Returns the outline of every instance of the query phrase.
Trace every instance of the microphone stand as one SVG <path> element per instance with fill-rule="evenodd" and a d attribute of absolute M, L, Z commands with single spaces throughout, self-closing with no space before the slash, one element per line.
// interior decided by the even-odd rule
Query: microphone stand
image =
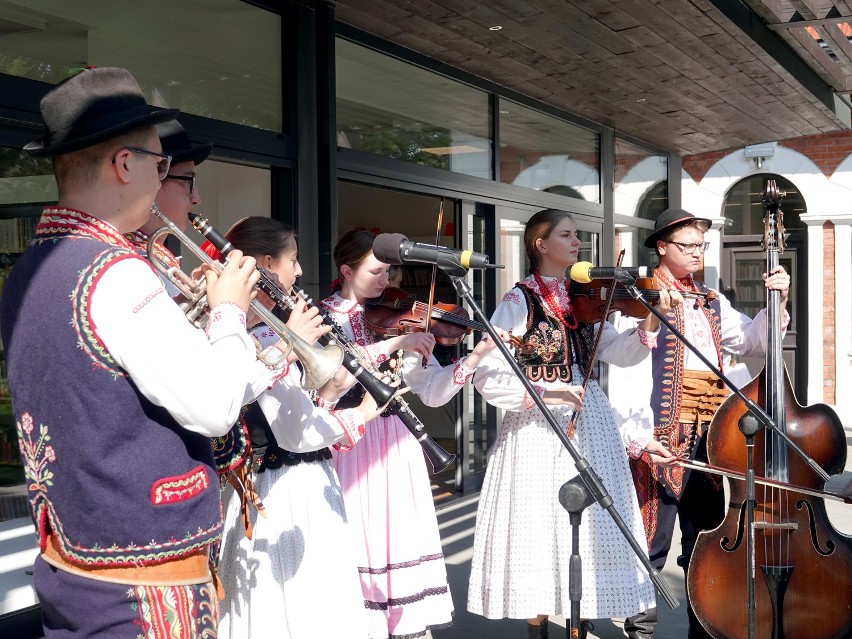
<path fill-rule="evenodd" d="M 489 320 L 474 299 L 470 288 L 464 278 L 467 270 L 460 265 L 440 265 L 451 280 L 459 296 L 466 301 L 513 371 L 522 383 L 527 392 L 561 442 L 575 461 L 575 467 L 585 487 L 589 492 L 592 503 L 596 502 L 607 511 L 631 547 L 660 594 L 671 608 L 677 608 L 679 602 L 659 572 L 652 566 L 646 553 L 637 541 L 619 513 L 599 476 L 591 465 L 578 451 L 561 428 L 543 400 L 535 390 Z"/>

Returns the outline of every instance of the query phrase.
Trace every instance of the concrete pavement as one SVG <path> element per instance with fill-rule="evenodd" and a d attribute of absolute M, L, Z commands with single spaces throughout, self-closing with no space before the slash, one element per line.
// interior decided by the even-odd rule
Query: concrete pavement
<path fill-rule="evenodd" d="M 519 620 L 489 620 L 466 612 L 467 585 L 469 574 L 478 495 L 454 499 L 437 508 L 450 586 L 455 607 L 454 625 L 450 628 L 433 632 L 434 639 L 468 639 L 477 638 L 500 639 L 526 639 L 525 621 Z M 662 573 L 670 587 L 681 603 L 677 609 L 670 609 L 661 598 L 659 610 L 659 623 L 655 639 L 686 639 L 688 626 L 685 603 L 685 588 L 683 571 L 675 562 L 680 547 L 678 535 L 674 541 L 667 563 Z M 852 536 L 852 505 L 826 499 L 826 506 L 833 525 L 842 533 Z M 826 487 L 826 491 L 839 492 L 852 481 L 852 427 L 847 427 L 847 462 L 845 474 L 833 477 Z M 622 620 L 595 620 L 595 630 L 588 635 L 597 639 L 623 639 Z M 565 637 L 565 619 L 555 617 L 550 624 L 550 636 L 554 639 Z"/>

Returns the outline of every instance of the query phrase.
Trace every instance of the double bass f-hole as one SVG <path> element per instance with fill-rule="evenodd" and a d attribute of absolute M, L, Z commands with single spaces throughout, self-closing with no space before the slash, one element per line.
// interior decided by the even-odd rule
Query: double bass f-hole
<path fill-rule="evenodd" d="M 709 465 L 730 469 L 748 478 L 752 471 L 756 480 L 753 499 L 747 499 L 743 481 L 729 481 L 730 499 L 725 519 L 716 529 L 698 534 L 687 577 L 687 587 L 695 615 L 715 639 L 795 639 L 840 639 L 852 637 L 852 538 L 836 531 L 827 517 L 824 499 L 814 495 L 824 486 L 824 476 L 843 472 L 846 458 L 846 440 L 842 424 L 834 411 L 822 404 L 804 407 L 797 403 L 782 358 L 780 291 L 767 290 L 767 341 L 766 364 L 761 374 L 741 390 L 748 399 L 762 408 L 775 427 L 756 431 L 749 447 L 738 426 L 749 409 L 737 394 L 725 399 L 714 417 L 706 435 Z M 763 244 L 767 274 L 779 266 L 779 255 L 784 249 L 784 229 L 780 203 L 784 195 L 770 180 L 762 197 L 765 209 Z M 810 459 L 808 464 L 791 446 L 799 447 Z M 787 435 L 789 445 L 779 433 Z"/>

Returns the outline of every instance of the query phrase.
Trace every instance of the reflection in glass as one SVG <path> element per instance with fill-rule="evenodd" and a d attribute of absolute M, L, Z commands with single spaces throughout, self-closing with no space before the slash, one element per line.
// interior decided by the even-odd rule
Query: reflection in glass
<path fill-rule="evenodd" d="M 566 122 L 510 101 L 500 99 L 500 178 L 501 182 L 554 193 L 592 202 L 600 202 L 600 137 L 597 133 Z"/>
<path fill-rule="evenodd" d="M 783 213 L 783 225 L 789 232 L 806 228 L 799 216 L 807 212 L 804 198 L 792 182 L 782 176 L 773 174 L 759 174 L 745 178 L 731 188 L 726 198 L 724 213 L 726 220 L 725 235 L 763 235 L 764 206 L 760 198 L 761 193 L 765 190 L 767 179 L 774 179 L 779 190 L 786 193 L 781 202 L 780 208 Z"/>
<path fill-rule="evenodd" d="M 282 131 L 281 20 L 279 16 L 236 0 L 206 0 L 202 3 L 159 0 L 121 4 L 120 11 L 112 0 L 88 0 L 84 3 L 43 0 L 0 1 L 0 20 L 3 24 L 3 37 L 0 41 L 0 73 L 56 84 L 74 70 L 88 65 L 125 67 L 133 73 L 151 104 L 179 109 L 184 112 L 273 131 Z"/>
<path fill-rule="evenodd" d="M 668 158 L 663 155 L 656 155 L 644 149 L 621 140 L 617 139 L 615 144 L 614 209 L 615 214 L 649 220 L 655 220 L 668 206 Z"/>
<path fill-rule="evenodd" d="M 20 150 L 0 147 L 0 295 L 7 274 L 31 240 L 43 205 L 56 202 L 57 196 L 50 158 L 35 158 Z M 0 521 L 30 516 L 24 484 L 24 473 L 17 441 L 15 422 L 12 412 L 3 352 L 0 348 Z"/>
<path fill-rule="evenodd" d="M 654 248 L 645 248 L 644 242 L 651 233 L 653 229 L 629 226 L 624 224 L 616 224 L 615 230 L 614 253 L 617 257 L 621 250 L 625 250 L 625 255 L 622 264 L 626 266 L 656 266 L 657 258 Z"/>
<path fill-rule="evenodd" d="M 338 38 L 336 43 L 337 121 L 337 142 L 339 146 L 417 164 L 490 179 L 492 175 L 492 143 L 490 139 L 490 112 L 487 94 L 423 69 Z"/>

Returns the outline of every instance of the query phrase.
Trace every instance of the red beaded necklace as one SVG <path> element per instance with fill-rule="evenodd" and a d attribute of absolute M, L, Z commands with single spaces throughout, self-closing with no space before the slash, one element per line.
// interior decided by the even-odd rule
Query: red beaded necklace
<path fill-rule="evenodd" d="M 536 270 L 532 274 L 537 284 L 544 303 L 550 313 L 558 319 L 567 330 L 575 330 L 578 326 L 578 322 L 573 313 L 573 308 L 570 301 L 570 297 L 566 295 L 567 303 L 567 309 L 563 315 L 560 305 L 554 294 L 546 284 Z M 557 291 L 560 285 L 557 279 L 556 283 Z"/>

